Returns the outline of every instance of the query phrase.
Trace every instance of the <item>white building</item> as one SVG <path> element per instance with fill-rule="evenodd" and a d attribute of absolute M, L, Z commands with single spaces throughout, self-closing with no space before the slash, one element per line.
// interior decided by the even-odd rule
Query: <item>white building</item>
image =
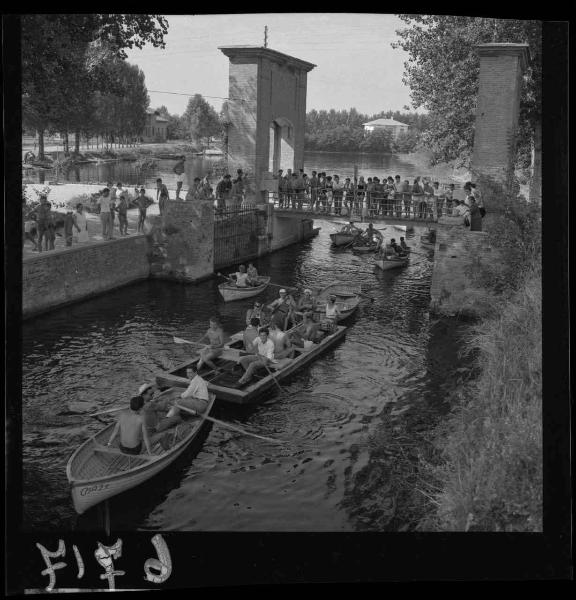
<path fill-rule="evenodd" d="M 399 122 L 393 119 L 387 119 L 381 118 L 363 124 L 365 132 L 372 132 L 376 130 L 383 130 L 391 132 L 393 139 L 397 139 L 400 134 L 408 132 L 409 128 L 407 124 Z"/>

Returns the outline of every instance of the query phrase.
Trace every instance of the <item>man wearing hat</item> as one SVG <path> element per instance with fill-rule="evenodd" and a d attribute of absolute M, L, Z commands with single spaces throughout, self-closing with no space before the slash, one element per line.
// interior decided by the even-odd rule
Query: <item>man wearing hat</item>
<path fill-rule="evenodd" d="M 279 289 L 279 297 L 267 307 L 272 310 L 272 319 L 280 329 L 284 330 L 286 326 L 288 319 L 295 308 L 295 300 L 287 293 L 286 289 Z"/>

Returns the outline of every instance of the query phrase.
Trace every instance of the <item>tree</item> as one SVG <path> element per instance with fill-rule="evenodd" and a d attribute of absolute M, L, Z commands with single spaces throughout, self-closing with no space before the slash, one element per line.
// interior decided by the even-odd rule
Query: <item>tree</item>
<path fill-rule="evenodd" d="M 196 94 L 189 101 L 185 112 L 182 118 L 187 129 L 189 138 L 193 141 L 200 142 L 204 138 L 208 139 L 212 136 L 218 135 L 221 129 L 219 117 L 215 110 L 200 94 Z"/>
<path fill-rule="evenodd" d="M 67 131 L 69 126 L 78 127 L 75 116 L 87 116 L 89 102 L 84 100 L 97 90 L 107 90 L 109 83 L 106 74 L 108 64 L 114 59 L 122 61 L 126 56 L 125 48 L 142 47 L 147 43 L 161 47 L 165 46 L 163 39 L 168 27 L 166 19 L 160 15 L 114 14 L 33 14 L 22 16 L 22 104 L 24 125 L 36 129 L 39 134 L 39 157 L 43 158 L 44 152 L 43 137 L 45 131 Z"/>
<path fill-rule="evenodd" d="M 404 83 L 410 87 L 413 108 L 424 107 L 429 111 L 429 126 L 422 134 L 422 143 L 432 151 L 432 163 L 455 161 L 458 166 L 469 165 L 474 136 L 475 110 L 479 76 L 479 60 L 475 46 L 480 43 L 503 42 L 529 44 L 532 61 L 525 75 L 521 102 L 518 150 L 523 156 L 538 144 L 541 113 L 541 72 L 542 68 L 541 25 L 540 21 L 507 20 L 451 16 L 398 15 L 409 26 L 396 32 L 401 40 L 391 45 L 395 48 L 401 48 L 409 54 L 410 58 L 405 64 Z"/>
<path fill-rule="evenodd" d="M 367 134 L 360 144 L 360 150 L 365 152 L 380 153 L 389 153 L 392 149 L 392 136 L 390 132 L 382 129 L 375 129 L 375 130 Z"/>

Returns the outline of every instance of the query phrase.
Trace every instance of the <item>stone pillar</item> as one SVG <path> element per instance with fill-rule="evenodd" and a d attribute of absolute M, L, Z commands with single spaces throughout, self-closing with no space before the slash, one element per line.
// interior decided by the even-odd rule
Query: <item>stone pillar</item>
<path fill-rule="evenodd" d="M 246 46 L 228 46 L 218 48 L 230 59 L 228 108 L 230 125 L 228 131 L 228 170 L 234 175 L 238 167 L 248 173 L 248 181 L 253 201 L 260 202 L 260 192 L 264 192 L 269 181 L 273 185 L 269 165 L 278 165 L 285 170 L 289 168 L 298 169 L 303 167 L 307 74 L 316 65 L 267 48 Z"/>
<path fill-rule="evenodd" d="M 214 209 L 212 201 L 195 201 L 169 200 L 166 204 L 166 211 L 163 216 L 150 219 L 151 224 L 152 250 L 150 274 L 152 277 L 169 279 L 185 282 L 196 282 L 212 276 L 214 263 Z"/>
<path fill-rule="evenodd" d="M 499 43 L 477 45 L 480 61 L 480 74 L 473 154 L 470 170 L 482 189 L 487 206 L 494 203 L 499 194 L 513 192 L 515 151 L 523 73 L 529 59 L 529 49 L 527 44 Z"/>

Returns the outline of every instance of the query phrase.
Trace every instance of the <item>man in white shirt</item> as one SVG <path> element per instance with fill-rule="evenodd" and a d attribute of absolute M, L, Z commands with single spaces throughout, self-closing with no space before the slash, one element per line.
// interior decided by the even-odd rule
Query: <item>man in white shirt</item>
<path fill-rule="evenodd" d="M 242 377 L 238 380 L 238 385 L 244 385 L 252 378 L 254 371 L 262 368 L 266 368 L 269 363 L 274 363 L 274 342 L 268 338 L 269 331 L 266 327 L 259 330 L 259 337 L 254 340 L 253 345 L 254 355 L 241 357 L 239 361 L 240 364 L 246 371 Z"/>
<path fill-rule="evenodd" d="M 244 265 L 240 265 L 238 271 L 234 274 L 237 288 L 238 287 L 244 288 L 248 287 L 248 276 L 246 272 L 246 269 Z"/>
<path fill-rule="evenodd" d="M 193 365 L 187 369 L 187 377 L 191 380 L 187 389 L 181 394 L 179 400 L 177 397 L 176 402 L 182 406 L 193 410 L 199 413 L 205 412 L 209 401 L 209 394 L 207 382 L 197 373 Z M 170 409 L 167 416 L 169 418 L 180 414 L 180 409 L 175 406 Z"/>

